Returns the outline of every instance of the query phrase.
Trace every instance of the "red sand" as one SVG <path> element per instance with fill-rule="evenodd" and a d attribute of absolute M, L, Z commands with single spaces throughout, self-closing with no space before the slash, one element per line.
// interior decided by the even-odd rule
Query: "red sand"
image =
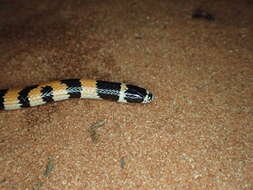
<path fill-rule="evenodd" d="M 241 1 L 237 0 L 213 2 L 181 1 L 107 1 L 89 0 L 45 1 L 4 0 L 0 6 L 0 88 L 18 87 L 52 80 L 76 77 L 126 82 L 149 88 L 157 98 L 149 105 L 129 105 L 103 101 L 81 100 L 72 100 L 15 111 L 0 111 L 0 189 L 145 189 L 190 189 L 253 190 L 253 184 L 253 69 L 253 35 L 253 4 L 249 1 Z M 199 7 L 208 11 L 216 16 L 215 21 L 191 19 L 192 10 Z M 105 124 L 93 132 L 89 131 L 89 127 L 104 120 Z"/>

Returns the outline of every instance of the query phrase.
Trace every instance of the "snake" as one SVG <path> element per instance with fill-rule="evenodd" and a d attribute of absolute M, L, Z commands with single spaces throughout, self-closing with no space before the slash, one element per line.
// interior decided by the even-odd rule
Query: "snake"
<path fill-rule="evenodd" d="M 90 99 L 95 99 L 110 100 L 115 102 L 126 103 L 148 103 L 152 101 L 154 97 L 152 93 L 147 90 L 147 89 L 133 85 L 119 82 L 112 82 L 100 80 L 80 79 L 62 79 L 64 80 L 59 80 L 43 83 L 37 85 L 33 85 L 22 88 L 0 89 L 0 110 L 16 110 L 29 107 L 37 106 L 53 102 L 65 100 L 73 98 Z"/>

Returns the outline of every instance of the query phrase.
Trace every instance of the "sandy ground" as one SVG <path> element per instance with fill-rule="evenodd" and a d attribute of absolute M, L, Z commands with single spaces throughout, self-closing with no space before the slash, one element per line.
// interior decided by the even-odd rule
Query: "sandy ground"
<path fill-rule="evenodd" d="M 127 82 L 147 88 L 155 94 L 156 98 L 152 103 L 144 105 L 128 105 L 104 101 L 84 100 L 70 100 L 21 110 L 0 112 L 0 189 L 51 189 L 87 189 L 91 190 L 104 189 L 116 189 L 179 190 L 184 189 L 253 190 L 253 42 L 253 4 L 251 0 L 209 1 L 186 1 L 176 0 L 170 1 L 134 0 L 128 1 L 70 0 L 62 1 L 58 0 L 50 1 L 0 0 L 0 88 L 21 87 L 57 79 L 74 78 L 87 78 Z M 215 21 L 191 18 L 192 11 L 197 8 L 207 10 L 215 16 Z M 88 129 L 98 122 L 102 122 L 102 126 L 93 131 Z"/>

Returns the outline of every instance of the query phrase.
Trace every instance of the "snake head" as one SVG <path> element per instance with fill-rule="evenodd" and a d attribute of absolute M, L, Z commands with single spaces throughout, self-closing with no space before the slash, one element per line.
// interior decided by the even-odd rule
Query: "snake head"
<path fill-rule="evenodd" d="M 127 90 L 125 92 L 125 96 L 126 96 L 125 98 L 127 102 L 132 103 L 148 103 L 152 101 L 153 100 L 153 96 L 152 93 L 145 89 L 137 86 L 131 85 L 125 85 L 127 86 Z"/>

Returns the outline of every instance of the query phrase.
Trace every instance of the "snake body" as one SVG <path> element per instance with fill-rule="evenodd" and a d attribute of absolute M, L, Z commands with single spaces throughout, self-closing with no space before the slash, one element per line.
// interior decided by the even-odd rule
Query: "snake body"
<path fill-rule="evenodd" d="M 104 99 L 118 102 L 129 103 L 147 103 L 152 101 L 153 97 L 152 93 L 145 89 L 140 87 L 128 84 L 115 82 L 111 82 L 98 80 L 74 79 L 66 79 L 64 80 L 59 80 L 37 85 L 34 85 L 22 88 L 10 89 L 6 89 L 0 90 L 0 110 L 15 110 L 27 107 L 37 106 L 51 102 L 64 100 L 72 98 Z"/>

